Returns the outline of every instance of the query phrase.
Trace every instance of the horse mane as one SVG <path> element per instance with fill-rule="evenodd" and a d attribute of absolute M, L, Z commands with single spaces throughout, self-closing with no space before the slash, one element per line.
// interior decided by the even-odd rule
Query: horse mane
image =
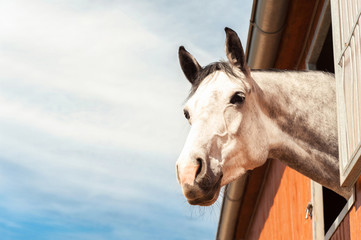
<path fill-rule="evenodd" d="M 214 62 L 202 68 L 197 75 L 197 76 L 193 83 L 188 97 L 186 98 L 188 99 L 193 96 L 204 79 L 213 73 L 217 71 L 221 71 L 225 73 L 229 76 L 231 76 L 237 78 L 241 78 L 241 73 L 234 68 L 229 62 L 225 61 L 217 61 L 219 62 Z M 280 69 L 271 68 L 267 69 L 251 69 L 251 72 L 257 72 L 280 73 L 293 72 L 298 73 L 311 72 L 315 72 L 312 70 L 296 70 Z M 333 73 L 324 72 L 325 74 L 334 75 Z"/>

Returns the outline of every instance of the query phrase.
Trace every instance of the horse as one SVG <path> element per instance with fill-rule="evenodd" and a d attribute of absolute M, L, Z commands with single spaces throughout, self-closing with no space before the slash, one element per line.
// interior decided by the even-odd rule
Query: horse
<path fill-rule="evenodd" d="M 178 181 L 189 204 L 193 205 L 210 206 L 218 199 L 221 187 L 237 179 L 248 171 L 264 164 L 268 159 L 281 161 L 295 170 L 346 198 L 350 197 L 352 192 L 350 187 L 341 187 L 339 173 L 335 79 L 333 74 L 317 71 L 293 71 L 251 70 L 247 63 L 241 42 L 236 32 L 226 27 L 225 51 L 228 61 L 213 62 L 203 68 L 197 61 L 183 46 L 179 47 L 178 55 L 181 68 L 186 78 L 191 84 L 191 90 L 184 107 L 184 115 L 191 127 L 182 151 L 176 163 L 176 172 Z"/>

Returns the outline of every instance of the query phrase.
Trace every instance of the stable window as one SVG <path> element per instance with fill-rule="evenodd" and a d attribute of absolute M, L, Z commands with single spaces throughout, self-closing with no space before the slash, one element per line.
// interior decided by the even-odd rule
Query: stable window
<path fill-rule="evenodd" d="M 313 240 L 330 239 L 340 223 L 346 215 L 354 202 L 354 195 L 348 200 L 345 199 L 337 194 L 311 180 L 312 193 L 313 215 L 312 221 L 313 223 Z M 306 59 L 306 64 L 308 69 L 319 70 L 335 73 L 335 69 L 334 58 L 334 36 L 333 31 L 335 28 L 331 22 L 331 13 L 330 2 L 326 0 L 323 7 L 317 27 L 315 31 L 311 46 Z M 339 137 L 339 151 L 341 151 L 342 145 L 341 147 L 342 141 Z M 340 107 L 338 102 L 338 116 L 339 118 Z M 340 158 L 340 167 L 343 164 Z M 336 74 L 336 81 L 339 81 Z M 339 133 L 340 131 L 340 123 L 339 121 Z M 337 88 L 339 87 L 339 83 L 337 83 Z M 361 89 L 361 85 L 359 85 L 360 91 Z M 342 176 L 341 169 L 340 172 Z"/>
<path fill-rule="evenodd" d="M 333 28 L 333 33 L 335 61 L 335 73 L 337 88 L 337 92 L 339 140 L 340 176 L 341 186 L 352 186 L 357 180 L 361 172 L 361 79 L 361 37 L 360 28 L 361 0 L 332 0 L 331 4 Z"/>

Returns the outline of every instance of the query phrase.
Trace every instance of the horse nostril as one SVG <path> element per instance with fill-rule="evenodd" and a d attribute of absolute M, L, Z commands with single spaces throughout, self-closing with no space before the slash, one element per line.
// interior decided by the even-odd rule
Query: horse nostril
<path fill-rule="evenodd" d="M 198 176 L 202 169 L 202 159 L 200 158 L 195 159 L 197 160 L 198 165 L 199 165 L 197 170 L 196 173 L 196 178 Z"/>

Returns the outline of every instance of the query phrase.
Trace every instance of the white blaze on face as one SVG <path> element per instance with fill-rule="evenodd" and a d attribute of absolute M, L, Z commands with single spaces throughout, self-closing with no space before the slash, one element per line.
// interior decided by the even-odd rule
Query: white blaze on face
<path fill-rule="evenodd" d="M 196 126 L 192 127 L 189 133 L 182 151 L 178 159 L 177 164 L 177 168 L 179 180 L 181 185 L 188 184 L 193 185 L 193 184 L 199 165 L 196 158 L 200 157 L 200 153 L 196 147 L 199 143 L 198 138 L 199 137 L 197 133 L 199 132 Z"/>

